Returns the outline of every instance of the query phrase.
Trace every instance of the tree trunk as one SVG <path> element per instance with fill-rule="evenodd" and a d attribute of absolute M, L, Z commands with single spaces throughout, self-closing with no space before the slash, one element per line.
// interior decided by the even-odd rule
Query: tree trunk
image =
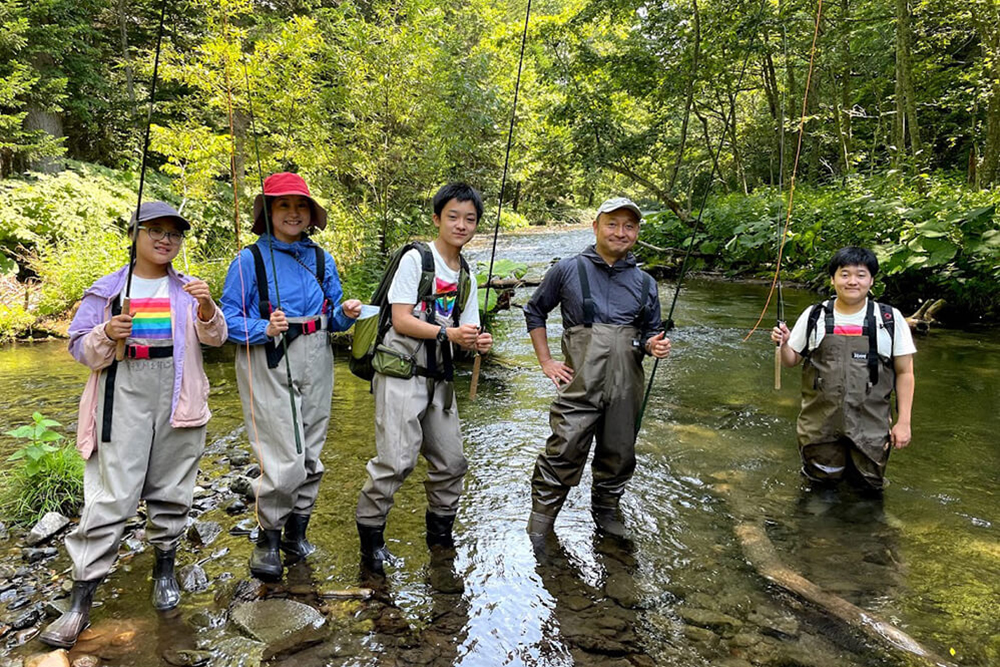
<path fill-rule="evenodd" d="M 681 166 L 685 150 L 690 115 L 692 110 L 695 85 L 697 79 L 700 55 L 700 14 L 696 0 L 692 0 L 694 39 L 692 64 L 685 105 L 685 110 L 682 123 L 680 143 L 676 160 L 671 173 L 667 189 L 668 193 L 673 193 L 680 166 Z"/>
<path fill-rule="evenodd" d="M 905 154 L 905 141 L 909 138 L 911 152 L 916 161 L 923 162 L 923 150 L 916 110 L 916 99 L 912 71 L 910 11 L 908 5 L 908 0 L 896 0 L 896 109 L 897 113 L 896 132 L 897 153 L 900 157 Z"/>
<path fill-rule="evenodd" d="M 23 128 L 28 131 L 42 131 L 56 139 L 61 139 L 65 137 L 62 118 L 60 115 L 44 108 L 36 102 L 29 102 L 26 106 L 27 114 L 23 122 Z M 29 169 L 51 174 L 61 172 L 64 168 L 63 159 L 45 156 L 29 159 Z"/>
<path fill-rule="evenodd" d="M 978 173 L 981 185 L 986 186 L 1000 182 L 1000 6 L 994 1 L 985 6 L 981 3 L 971 5 L 973 18 L 981 39 L 984 57 L 988 57 L 992 63 L 992 84 L 985 122 L 986 138 L 982 159 Z"/>
<path fill-rule="evenodd" d="M 137 103 L 134 88 L 134 80 L 127 35 L 126 5 L 126 0 L 118 0 L 117 10 L 120 34 L 120 40 L 121 52 L 126 79 L 127 90 L 132 116 L 137 118 Z"/>
<path fill-rule="evenodd" d="M 842 175 L 847 175 L 851 170 L 850 158 L 851 150 L 851 88 L 852 62 L 850 46 L 851 31 L 849 27 L 850 7 L 849 0 L 841 0 L 841 13 L 844 25 L 840 49 L 843 66 L 841 74 L 840 100 L 835 110 L 836 126 L 839 140 L 840 156 L 840 170 Z"/>

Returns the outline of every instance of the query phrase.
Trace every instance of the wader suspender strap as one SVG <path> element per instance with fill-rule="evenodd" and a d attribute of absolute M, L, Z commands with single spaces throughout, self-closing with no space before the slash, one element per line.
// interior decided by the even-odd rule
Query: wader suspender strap
<path fill-rule="evenodd" d="M 813 306 L 808 319 L 805 336 L 805 348 L 801 356 L 806 359 L 810 357 L 813 351 L 811 346 L 811 341 L 821 314 L 825 314 L 825 331 L 827 335 L 833 334 L 834 330 L 832 299 L 825 302 L 821 302 Z"/>
<path fill-rule="evenodd" d="M 260 319 L 269 320 L 271 312 L 271 306 L 269 301 L 267 275 L 261 250 L 254 244 L 248 247 L 253 257 L 258 291 L 258 299 Z M 268 340 L 264 345 L 268 368 L 272 369 L 277 368 L 284 354 L 283 348 L 275 344 L 275 340 Z M 315 246 L 317 272 L 314 276 L 320 284 L 321 292 L 323 288 L 322 279 L 318 277 L 325 274 L 325 256 L 320 246 Z M 302 328 L 291 326 L 284 334 L 288 345 L 302 334 Z M 326 298 L 324 292 L 324 311 L 326 304 Z"/>
<path fill-rule="evenodd" d="M 869 345 L 867 361 L 870 385 L 874 386 L 878 383 L 880 361 L 877 342 L 878 334 L 878 328 L 874 313 L 875 311 L 874 302 L 869 298 L 865 319 L 864 332 L 868 339 Z"/>
<path fill-rule="evenodd" d="M 101 434 L 101 442 L 111 442 L 111 435 L 115 383 L 117 371 L 118 361 L 113 358 L 110 365 L 106 370 L 105 387 Z M 113 299 L 111 311 L 112 317 L 121 314 L 121 305 L 118 297 Z"/>
<path fill-rule="evenodd" d="M 894 343 L 895 321 L 892 307 L 886 304 L 878 303 L 882 322 L 889 337 L 890 343 L 890 351 L 889 358 L 892 359 L 894 352 Z"/>
<path fill-rule="evenodd" d="M 584 326 L 588 328 L 592 327 L 595 317 L 596 307 L 591 295 L 588 276 L 586 270 L 585 260 L 582 255 L 577 255 L 577 266 L 579 279 L 583 300 L 583 304 Z"/>
<path fill-rule="evenodd" d="M 642 332 L 651 309 L 648 302 L 648 297 L 652 283 L 652 278 L 648 273 L 642 272 L 643 279 L 640 296 L 639 297 L 640 309 L 635 322 L 635 326 Z"/>

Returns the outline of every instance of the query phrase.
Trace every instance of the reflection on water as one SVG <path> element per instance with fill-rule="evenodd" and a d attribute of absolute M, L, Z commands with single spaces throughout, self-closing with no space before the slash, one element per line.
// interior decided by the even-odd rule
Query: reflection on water
<path fill-rule="evenodd" d="M 1000 345 L 995 329 L 970 333 L 939 331 L 919 341 L 913 446 L 892 455 L 883 501 L 860 497 L 849 490 L 804 492 L 794 438 L 799 370 L 785 371 L 784 390 L 771 389 L 773 350 L 762 333 L 742 343 L 766 295 L 763 286 L 690 280 L 679 299 L 672 359 L 660 364 L 638 449 L 639 466 L 622 504 L 633 540 L 609 544 L 596 537 L 589 513 L 589 472 L 570 497 L 556 524 L 557 539 L 537 554 L 523 530 L 530 503 L 530 470 L 548 432 L 549 381 L 538 371 L 518 308 L 499 316 L 494 363 L 486 366 L 476 403 L 460 403 L 470 470 L 456 528 L 455 572 L 464 582 L 464 594 L 436 593 L 424 538 L 422 465 L 397 495 L 386 536 L 399 563 L 369 601 L 331 599 L 325 592 L 359 585 L 354 508 L 373 446 L 373 404 L 366 384 L 349 375 L 343 354 L 338 354 L 333 415 L 324 461 L 327 470 L 311 531 L 319 550 L 306 569 L 296 569 L 266 594 L 299 600 L 327 612 L 329 640 L 274 664 L 317 665 L 429 664 L 442 665 L 900 665 L 906 662 L 857 636 L 817 611 L 773 590 L 748 566 L 732 531 L 736 520 L 762 521 L 783 562 L 829 591 L 894 622 L 936 652 L 964 665 L 1000 664 L 1000 503 L 997 496 L 1000 450 L 995 445 L 1000 419 Z M 206 593 L 186 594 L 178 616 L 160 619 L 148 609 L 150 550 L 126 559 L 99 592 L 94 623 L 130 623 L 140 628 L 144 640 L 106 658 L 107 665 L 158 665 L 167 649 L 239 654 L 248 647 L 225 622 L 226 605 L 245 570 L 251 546 L 246 537 L 226 533 L 208 548 L 183 545 L 179 566 L 203 560 L 211 586 Z M 5 430 L 39 410 L 73 428 L 85 370 L 70 360 L 61 342 L 0 349 L 0 419 Z M 230 466 L 234 448 L 246 448 L 230 352 L 210 357 L 213 414 L 201 485 L 209 489 Z M 585 228 L 501 238 L 500 256 L 534 263 L 539 274 L 552 258 L 582 249 L 591 236 Z M 221 506 L 206 506 L 201 519 L 219 521 L 226 528 L 253 513 L 229 517 Z M 787 313 L 799 313 L 816 296 L 786 289 Z M 459 396 L 467 392 L 468 370 L 459 377 Z M 63 555 L 51 567 L 55 576 L 68 564 Z M 246 658 L 216 658 L 216 664 L 241 664 Z M 671 286 L 664 284 L 660 300 L 669 305 Z"/>

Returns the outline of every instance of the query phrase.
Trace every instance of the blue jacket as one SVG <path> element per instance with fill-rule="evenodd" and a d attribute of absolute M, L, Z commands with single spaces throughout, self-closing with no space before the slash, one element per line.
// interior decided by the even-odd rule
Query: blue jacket
<path fill-rule="evenodd" d="M 333 307 L 333 313 L 326 313 L 331 322 L 330 329 L 336 331 L 346 331 L 355 321 L 344 314 L 340 304 L 343 294 L 338 272 L 332 256 L 325 252 L 325 273 L 322 291 L 315 274 L 316 264 L 315 243 L 306 236 L 290 245 L 263 233 L 256 242 L 264 259 L 264 267 L 267 275 L 269 300 L 273 308 L 278 308 L 270 254 L 269 241 L 273 244 L 274 260 L 279 278 L 278 289 L 280 293 L 282 310 L 287 317 L 305 317 L 321 315 L 325 298 Z M 253 255 L 249 249 L 243 249 L 229 266 L 221 299 L 222 308 L 228 327 L 228 340 L 237 343 L 264 344 L 270 340 L 265 332 L 269 320 L 260 319 L 258 290 Z"/>

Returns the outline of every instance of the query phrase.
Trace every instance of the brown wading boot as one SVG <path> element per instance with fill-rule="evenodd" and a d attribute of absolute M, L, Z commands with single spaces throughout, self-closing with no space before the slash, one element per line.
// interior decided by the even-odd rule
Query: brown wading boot
<path fill-rule="evenodd" d="M 447 594 L 456 594 L 464 592 L 464 583 L 455 571 L 454 564 L 456 553 L 453 537 L 454 515 L 448 516 L 436 514 L 428 510 L 425 515 L 426 527 L 426 541 L 431 554 L 429 569 L 429 583 L 436 592 Z"/>
<path fill-rule="evenodd" d="M 39 636 L 40 641 L 48 645 L 59 648 L 70 648 L 75 644 L 80 633 L 89 626 L 89 615 L 93 600 L 94 592 L 102 579 L 74 582 L 69 609 L 47 627 Z"/>
<path fill-rule="evenodd" d="M 391 563 L 393 557 L 385 545 L 384 536 L 384 525 L 378 526 L 370 526 L 357 523 L 360 541 L 361 561 L 362 569 L 367 573 L 383 577 L 385 574 L 383 565 L 387 562 Z"/>
<path fill-rule="evenodd" d="M 284 534 L 280 544 L 281 550 L 285 552 L 285 562 L 290 564 L 303 559 L 315 552 L 316 547 L 306 539 L 306 532 L 310 519 L 310 515 L 296 514 L 292 513 L 289 517 L 284 528 Z"/>
<path fill-rule="evenodd" d="M 175 608 L 180 603 L 180 590 L 174 571 L 176 547 L 165 551 L 154 546 L 155 558 L 153 573 L 152 607 L 160 612 Z"/>
<path fill-rule="evenodd" d="M 283 566 L 280 553 L 281 530 L 268 530 L 259 528 L 257 541 L 249 562 L 249 568 L 252 575 L 262 580 L 271 581 L 280 579 L 283 573 Z"/>

